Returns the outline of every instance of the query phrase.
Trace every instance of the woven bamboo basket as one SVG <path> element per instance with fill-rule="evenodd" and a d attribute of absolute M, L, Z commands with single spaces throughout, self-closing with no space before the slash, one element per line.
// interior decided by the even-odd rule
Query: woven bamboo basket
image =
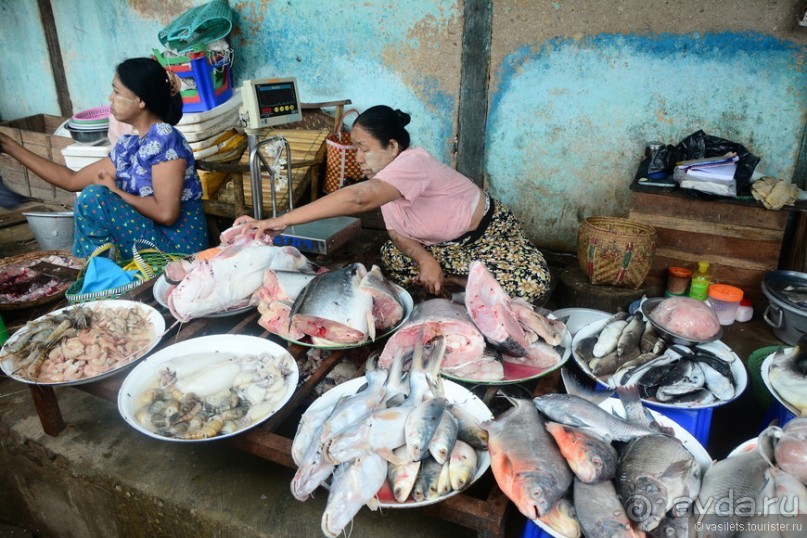
<path fill-rule="evenodd" d="M 640 287 L 651 268 L 655 254 L 656 242 L 656 233 L 654 227 L 626 219 L 614 217 L 589 217 L 581 225 L 578 232 L 577 254 L 581 270 L 588 276 L 591 284 L 606 285 L 636 289 Z"/>

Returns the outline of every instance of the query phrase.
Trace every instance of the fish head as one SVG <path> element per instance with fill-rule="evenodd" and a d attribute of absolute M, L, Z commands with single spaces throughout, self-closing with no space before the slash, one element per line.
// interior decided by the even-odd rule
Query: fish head
<path fill-rule="evenodd" d="M 523 514 L 530 519 L 536 519 L 548 513 L 562 494 L 556 479 L 551 473 L 536 471 L 518 472 L 513 478 L 511 492 L 513 496 L 512 500 Z M 554 491 L 559 490 L 559 495 Z"/>
<path fill-rule="evenodd" d="M 631 521 L 635 522 L 640 530 L 648 531 L 657 527 L 667 511 L 668 499 L 668 490 L 660 480 L 650 476 L 641 476 L 636 479 L 632 489 L 632 493 L 623 503 L 626 512 Z"/>

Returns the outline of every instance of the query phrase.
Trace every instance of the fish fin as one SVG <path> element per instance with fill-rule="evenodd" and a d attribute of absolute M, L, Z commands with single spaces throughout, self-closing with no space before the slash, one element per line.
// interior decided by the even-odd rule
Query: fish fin
<path fill-rule="evenodd" d="M 368 335 L 371 341 L 375 341 L 376 335 L 376 324 L 375 326 L 376 321 L 371 309 L 366 313 L 366 318 L 368 330 Z"/>
<path fill-rule="evenodd" d="M 586 386 L 580 378 L 571 370 L 566 366 L 561 369 L 561 375 L 564 386 L 567 393 L 572 395 L 581 397 L 597 405 L 602 402 L 613 394 L 614 390 L 606 391 L 596 391 Z"/>
<path fill-rule="evenodd" d="M 393 465 L 401 465 L 406 464 L 411 462 L 410 458 L 404 452 L 404 456 L 399 456 L 395 454 L 394 450 L 387 448 L 379 448 L 375 450 L 379 456 L 380 456 L 388 462 Z"/>
<path fill-rule="evenodd" d="M 693 460 L 683 459 L 671 463 L 659 477 L 662 480 L 668 478 L 675 478 L 681 475 L 686 472 L 690 468 L 693 463 Z"/>

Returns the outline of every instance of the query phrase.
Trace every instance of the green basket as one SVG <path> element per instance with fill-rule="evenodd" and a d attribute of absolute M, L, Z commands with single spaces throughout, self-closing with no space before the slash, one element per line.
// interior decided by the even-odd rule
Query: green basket
<path fill-rule="evenodd" d="M 121 262 L 117 254 L 117 250 L 112 243 L 107 243 L 97 248 L 88 259 L 105 254 L 125 270 L 137 270 L 136 280 L 118 287 L 93 292 L 81 293 L 84 282 L 84 272 L 88 265 L 87 263 L 76 281 L 65 291 L 65 296 L 70 304 L 75 304 L 106 299 L 116 299 L 161 274 L 168 263 L 183 258 L 185 254 L 171 254 L 161 252 L 154 244 L 146 240 L 136 239 L 132 247 L 133 258 Z M 141 244 L 146 248 L 138 248 Z"/>
<path fill-rule="evenodd" d="M 773 402 L 772 396 L 765 384 L 762 378 L 761 369 L 762 364 L 767 357 L 779 349 L 782 346 L 768 346 L 756 350 L 750 354 L 747 360 L 747 367 L 751 381 L 751 386 L 757 401 L 764 409 L 768 409 Z"/>
<path fill-rule="evenodd" d="M 163 45 L 180 53 L 192 50 L 204 50 L 205 44 L 226 37 L 232 29 L 232 10 L 225 0 L 215 0 L 206 4 L 189 9 L 173 21 L 158 33 L 158 39 Z"/>

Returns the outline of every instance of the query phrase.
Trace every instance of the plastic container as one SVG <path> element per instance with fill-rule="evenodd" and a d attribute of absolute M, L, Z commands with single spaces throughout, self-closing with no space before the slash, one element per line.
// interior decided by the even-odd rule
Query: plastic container
<path fill-rule="evenodd" d="M 753 308 L 751 300 L 747 298 L 743 298 L 740 303 L 735 316 L 735 321 L 740 322 L 745 322 L 750 321 L 753 317 Z"/>
<path fill-rule="evenodd" d="M 160 63 L 175 74 L 179 76 L 182 84 L 180 93 L 183 101 L 183 113 L 206 111 L 212 109 L 231 98 L 233 92 L 231 73 L 231 67 L 227 58 L 218 59 L 214 56 L 209 58 L 207 52 L 197 52 L 182 56 L 168 58 L 154 50 L 155 56 Z"/>
<path fill-rule="evenodd" d="M 692 272 L 690 269 L 679 267 L 669 267 L 668 269 L 666 295 L 669 296 L 681 296 L 685 294 L 692 276 Z"/>
<path fill-rule="evenodd" d="M 43 250 L 72 250 L 74 237 L 74 216 L 72 211 L 66 211 L 64 212 L 23 212 L 33 233 L 39 248 Z"/>
<path fill-rule="evenodd" d="M 708 289 L 711 282 L 711 276 L 709 273 L 709 262 L 703 261 L 698 261 L 698 270 L 692 275 L 689 293 L 689 297 L 700 300 L 706 300 L 708 296 Z"/>
<path fill-rule="evenodd" d="M 771 404 L 763 419 L 759 429 L 760 433 L 774 422 L 780 427 L 782 427 L 797 416 L 791 412 L 778 401 L 773 399 Z"/>
<path fill-rule="evenodd" d="M 716 314 L 721 325 L 731 325 L 735 320 L 738 308 L 743 297 L 743 290 L 734 286 L 723 284 L 711 284 L 708 289 L 709 302 Z"/>
<path fill-rule="evenodd" d="M 713 412 L 714 408 L 712 407 L 697 409 L 671 409 L 670 407 L 656 406 L 651 403 L 643 402 L 645 407 L 669 418 L 677 423 L 694 437 L 705 447 L 708 442 L 710 431 Z"/>

